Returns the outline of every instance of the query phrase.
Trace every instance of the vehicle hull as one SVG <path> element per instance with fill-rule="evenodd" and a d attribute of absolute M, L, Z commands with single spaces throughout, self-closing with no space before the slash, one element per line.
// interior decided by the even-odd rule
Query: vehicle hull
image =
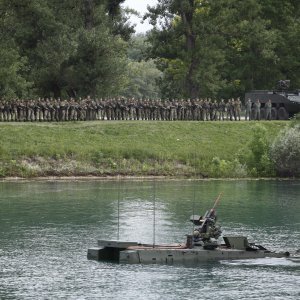
<path fill-rule="evenodd" d="M 99 241 L 98 243 L 99 247 L 88 249 L 88 259 L 92 259 L 100 261 L 113 261 L 121 263 L 136 264 L 162 264 L 185 263 L 200 263 L 212 261 L 227 260 L 254 259 L 268 257 L 289 257 L 289 252 L 273 252 L 266 250 L 255 249 L 257 250 L 235 249 L 229 248 L 225 245 L 221 245 L 213 250 L 207 250 L 200 246 L 195 246 L 191 249 L 182 244 L 164 245 L 151 245 L 113 241 Z"/>

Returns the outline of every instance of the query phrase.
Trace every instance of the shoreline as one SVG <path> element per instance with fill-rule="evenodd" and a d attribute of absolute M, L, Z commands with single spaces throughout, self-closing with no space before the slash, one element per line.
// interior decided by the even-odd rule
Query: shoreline
<path fill-rule="evenodd" d="M 0 178 L 0 182 L 27 182 L 40 181 L 44 182 L 49 181 L 62 181 L 60 182 L 67 181 L 65 182 L 72 181 L 83 181 L 83 182 L 91 180 L 92 181 L 114 181 L 118 180 L 125 181 L 151 181 L 155 180 L 168 181 L 178 181 L 182 180 L 193 181 L 257 181 L 261 180 L 268 181 L 289 181 L 291 180 L 296 181 L 300 181 L 300 178 L 292 177 L 275 177 L 271 178 L 267 177 L 255 178 L 248 177 L 242 178 L 197 178 L 189 177 L 163 176 L 121 176 L 117 175 L 115 176 L 56 176 L 36 177 L 32 178 L 14 177 L 8 177 Z"/>

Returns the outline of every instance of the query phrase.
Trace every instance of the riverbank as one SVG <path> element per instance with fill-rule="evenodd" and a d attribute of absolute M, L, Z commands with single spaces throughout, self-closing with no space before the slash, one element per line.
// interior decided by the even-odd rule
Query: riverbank
<path fill-rule="evenodd" d="M 93 122 L 45 123 L 1 123 L 0 128 L 0 178 L 11 177 L 32 178 L 53 176 L 57 177 L 92 176 L 96 177 L 121 176 L 132 176 L 136 177 L 151 176 L 207 178 L 215 177 L 214 168 L 215 161 L 234 161 L 238 155 L 244 151 L 253 137 L 254 127 L 257 122 L 176 122 L 134 121 L 102 122 L 97 121 Z M 272 141 L 276 136 L 289 122 L 283 121 L 261 121 L 267 131 L 269 137 Z M 229 170 L 220 176 L 236 178 L 249 177 L 243 170 L 239 170 L 242 166 L 237 164 L 233 170 Z"/>

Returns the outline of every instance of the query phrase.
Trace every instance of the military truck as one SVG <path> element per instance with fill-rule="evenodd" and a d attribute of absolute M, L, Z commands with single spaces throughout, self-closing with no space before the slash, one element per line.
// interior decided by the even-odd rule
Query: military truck
<path fill-rule="evenodd" d="M 277 84 L 277 88 L 271 91 L 269 90 L 255 90 L 245 93 L 245 102 L 250 98 L 253 104 L 258 98 L 261 103 L 261 118 L 264 119 L 265 117 L 265 110 L 264 106 L 269 99 L 271 100 L 272 104 L 271 116 L 273 120 L 279 119 L 280 120 L 285 120 L 291 118 L 296 113 L 300 112 L 300 90 L 288 91 L 289 85 L 290 84 L 289 80 L 280 80 Z M 252 119 L 254 116 L 254 108 L 252 108 Z"/>

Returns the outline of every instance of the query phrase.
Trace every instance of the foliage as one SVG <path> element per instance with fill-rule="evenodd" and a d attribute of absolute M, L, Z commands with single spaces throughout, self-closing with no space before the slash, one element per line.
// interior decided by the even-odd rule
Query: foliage
<path fill-rule="evenodd" d="M 147 59 L 148 57 L 148 52 L 150 47 L 151 49 L 151 45 L 147 40 L 147 39 L 146 35 L 139 33 L 141 34 L 138 34 L 132 35 L 131 39 L 129 43 L 128 52 L 128 57 L 130 60 L 140 62 Z"/>
<path fill-rule="evenodd" d="M 157 69 L 155 64 L 153 60 L 146 61 L 140 61 L 142 62 L 130 61 L 128 64 L 128 72 L 127 77 L 128 83 L 125 88 L 122 95 L 129 97 L 133 97 L 141 99 L 142 98 L 159 98 L 160 94 L 159 89 L 157 85 L 157 81 L 161 78 L 161 72 Z"/>
<path fill-rule="evenodd" d="M 271 146 L 271 157 L 275 164 L 276 171 L 279 176 L 300 176 L 300 125 L 298 124 L 293 127 L 288 127 L 281 131 L 280 133 L 274 141 Z"/>
<path fill-rule="evenodd" d="M 162 74 L 157 68 L 153 59 L 147 59 L 147 52 L 150 45 L 146 40 L 146 36 L 142 34 L 138 34 L 133 36 L 129 44 L 128 51 L 128 58 L 129 58 L 127 66 L 127 83 L 124 88 L 121 92 L 122 95 L 131 98 L 131 97 L 138 98 L 160 98 L 160 91 L 158 85 L 158 81 L 162 79 Z"/>
<path fill-rule="evenodd" d="M 126 44 L 133 30 L 132 26 L 127 22 L 128 18 L 119 6 L 125 0 L 113 1 L 103 0 L 99 1 L 91 0 L 80 1 L 36 0 L 0 0 L 0 39 L 11 47 L 1 47 L 0 51 L 6 59 L 0 61 L 0 78 L 5 77 L 4 69 L 10 76 L 1 82 L 1 94 L 8 97 L 16 95 L 20 97 L 26 97 L 28 88 L 32 82 L 33 91 L 39 96 L 79 96 L 98 93 L 104 96 L 118 93 L 125 83 L 124 78 L 126 71 Z"/>
<path fill-rule="evenodd" d="M 0 70 L 0 98 L 5 97 L 9 99 L 21 97 L 23 95 L 28 95 L 30 87 L 31 87 L 31 83 L 27 81 L 21 74 L 26 71 L 26 66 L 27 62 L 25 58 L 20 57 L 19 53 L 15 49 L 10 47 L 7 44 L 3 43 L 0 46 L 0 55 L 1 59 Z"/>
<path fill-rule="evenodd" d="M 247 177 L 247 173 L 246 166 L 240 163 L 238 159 L 231 160 L 227 160 L 221 159 L 218 157 L 214 157 L 212 161 L 212 168 L 211 166 L 212 172 L 212 176 L 218 178 L 230 178 L 228 177 L 235 178 L 242 178 Z"/>
<path fill-rule="evenodd" d="M 296 113 L 298 114 L 295 114 L 291 121 L 291 127 L 296 126 L 298 124 L 300 124 L 300 113 Z"/>
<path fill-rule="evenodd" d="M 239 159 L 242 164 L 246 164 L 249 175 L 254 177 L 258 176 L 269 177 L 274 175 L 274 168 L 272 160 L 270 158 L 270 139 L 266 127 L 258 123 L 253 129 L 253 133 L 252 138 L 247 147 L 244 153 L 239 153 Z"/>
<path fill-rule="evenodd" d="M 261 1 L 257 0 L 220 0 L 210 1 L 188 0 L 159 0 L 157 5 L 149 9 L 149 13 L 145 17 L 150 19 L 155 26 L 148 38 L 152 45 L 151 57 L 158 59 L 158 67 L 164 74 L 164 80 L 160 82 L 163 95 L 170 97 L 198 97 L 217 96 L 228 97 L 240 95 L 250 89 L 272 89 L 279 79 L 291 79 L 293 89 L 300 86 L 299 78 L 300 44 L 297 38 L 300 34 L 299 1 L 291 0 L 280 1 L 276 0 Z"/>

